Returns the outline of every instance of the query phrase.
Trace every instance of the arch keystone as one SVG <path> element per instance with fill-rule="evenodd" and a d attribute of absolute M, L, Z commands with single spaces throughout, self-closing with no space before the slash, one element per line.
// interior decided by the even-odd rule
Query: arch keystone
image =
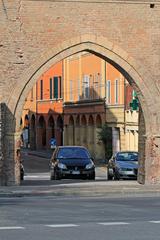
<path fill-rule="evenodd" d="M 85 34 L 80 36 L 82 37 L 80 38 L 81 40 L 81 42 L 97 42 L 97 36 L 92 34 Z"/>

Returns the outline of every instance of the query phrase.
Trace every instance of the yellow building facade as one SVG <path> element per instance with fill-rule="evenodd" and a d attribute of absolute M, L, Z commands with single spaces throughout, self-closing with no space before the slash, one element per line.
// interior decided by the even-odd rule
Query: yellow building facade
<path fill-rule="evenodd" d="M 65 135 L 64 144 L 83 145 L 88 147 L 94 157 L 98 159 L 103 159 L 105 156 L 103 143 L 99 139 L 99 132 L 104 123 L 111 129 L 112 139 L 112 153 L 122 150 L 138 151 L 138 111 L 133 111 L 128 106 L 133 97 L 126 95 L 126 85 L 130 87 L 130 92 L 134 91 L 133 90 L 121 73 L 110 64 L 92 54 L 83 52 L 73 56 L 64 60 L 64 124 L 65 122 L 64 131 L 64 137 Z M 97 127 L 96 118 L 99 114 L 101 124 Z M 76 122 L 80 118 L 80 130 L 77 131 L 77 126 Z M 94 110 L 94 106 L 101 102 L 101 105 Z M 94 119 L 91 121 L 87 120 L 89 119 Z"/>

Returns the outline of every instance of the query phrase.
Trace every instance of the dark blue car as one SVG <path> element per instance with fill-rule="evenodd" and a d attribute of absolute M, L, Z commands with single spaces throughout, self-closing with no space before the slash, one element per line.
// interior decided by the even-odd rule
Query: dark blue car
<path fill-rule="evenodd" d="M 138 167 L 138 152 L 132 151 L 121 151 L 123 152 L 118 152 L 109 160 L 107 168 L 108 174 L 108 178 L 109 180 L 113 179 L 117 180 L 122 179 L 137 179 Z"/>
<path fill-rule="evenodd" d="M 82 178 L 95 180 L 95 166 L 89 152 L 85 147 L 79 146 L 57 146 L 52 156 L 51 160 L 50 179 L 52 180 L 56 180 L 64 178 Z"/>

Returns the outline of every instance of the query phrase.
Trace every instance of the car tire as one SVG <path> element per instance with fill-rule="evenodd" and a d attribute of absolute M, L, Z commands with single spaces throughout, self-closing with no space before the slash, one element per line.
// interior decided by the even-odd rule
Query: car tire
<path fill-rule="evenodd" d="M 108 180 L 113 180 L 113 176 L 112 176 L 108 174 Z"/>
<path fill-rule="evenodd" d="M 57 174 L 56 170 L 54 173 L 54 180 L 61 180 L 61 176 L 60 178 L 59 174 Z"/>
<path fill-rule="evenodd" d="M 115 173 L 114 176 L 114 180 L 120 180 L 120 178 L 119 173 Z"/>
<path fill-rule="evenodd" d="M 50 180 L 54 180 L 54 176 L 52 174 L 50 177 Z"/>
<path fill-rule="evenodd" d="M 94 173 L 89 176 L 89 180 L 95 180 L 95 173 Z"/>
<path fill-rule="evenodd" d="M 24 174 L 21 174 L 20 179 L 22 182 L 24 179 Z"/>

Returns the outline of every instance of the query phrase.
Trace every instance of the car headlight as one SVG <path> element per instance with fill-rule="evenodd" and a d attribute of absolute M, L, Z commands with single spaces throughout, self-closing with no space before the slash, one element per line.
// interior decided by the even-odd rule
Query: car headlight
<path fill-rule="evenodd" d="M 66 165 L 62 163 L 58 163 L 58 167 L 61 169 L 67 169 Z"/>
<path fill-rule="evenodd" d="M 94 167 L 94 164 L 92 163 L 90 163 L 85 166 L 86 169 L 90 169 Z"/>

